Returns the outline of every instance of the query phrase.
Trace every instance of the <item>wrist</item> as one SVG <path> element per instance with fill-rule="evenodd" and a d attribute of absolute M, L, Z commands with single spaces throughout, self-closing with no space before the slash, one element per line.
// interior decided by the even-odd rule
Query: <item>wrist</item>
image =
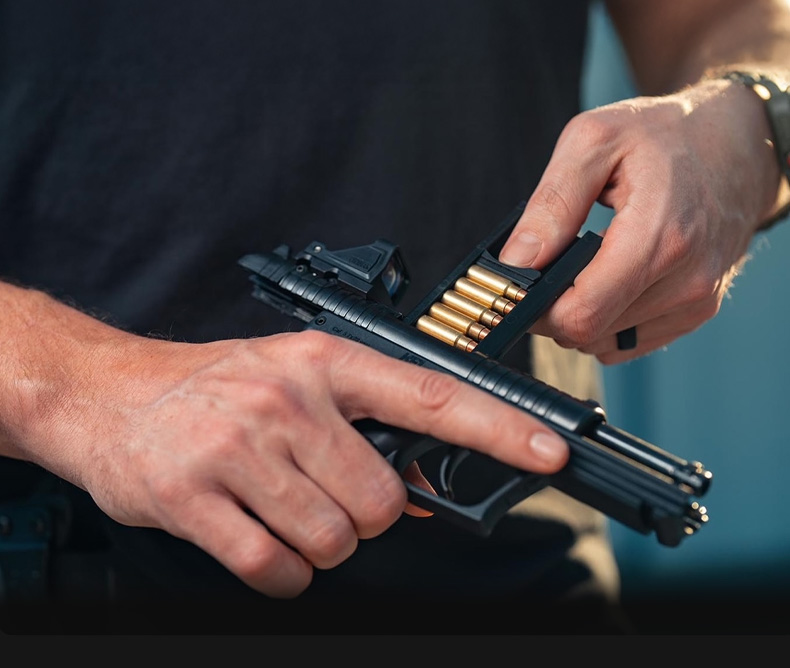
<path fill-rule="evenodd" d="M 787 217 L 790 212 L 790 93 L 786 80 L 777 75 L 745 69 L 743 70 L 720 70 L 708 73 L 706 79 L 717 79 L 731 82 L 734 86 L 743 88 L 762 108 L 765 120 L 763 135 L 763 142 L 770 147 L 779 174 L 778 179 L 774 178 L 775 170 L 769 170 L 769 182 L 776 185 L 772 205 L 762 218 L 758 230 L 765 230 Z"/>

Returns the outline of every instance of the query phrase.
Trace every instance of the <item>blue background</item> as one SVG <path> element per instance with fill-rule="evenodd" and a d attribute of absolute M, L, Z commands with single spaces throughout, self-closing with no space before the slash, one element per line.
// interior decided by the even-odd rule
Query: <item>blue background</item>
<path fill-rule="evenodd" d="M 606 412 L 611 423 L 685 459 L 701 461 L 714 475 L 712 487 L 702 501 L 710 513 L 710 522 L 676 548 L 667 547 L 613 521 L 610 528 L 622 574 L 624 594 L 630 597 L 670 591 L 687 592 L 690 597 L 700 595 L 785 597 L 790 593 L 790 449 L 788 445 L 790 354 L 787 344 L 790 327 L 790 220 L 754 238 L 749 259 L 717 315 L 697 331 L 644 358 L 616 366 L 603 367 Z M 593 9 L 583 99 L 588 108 L 636 95 L 619 40 L 603 10 L 597 4 Z M 597 205 L 586 223 L 588 229 L 599 229 L 607 224 L 612 212 Z M 746 163 L 735 168 L 749 170 Z"/>

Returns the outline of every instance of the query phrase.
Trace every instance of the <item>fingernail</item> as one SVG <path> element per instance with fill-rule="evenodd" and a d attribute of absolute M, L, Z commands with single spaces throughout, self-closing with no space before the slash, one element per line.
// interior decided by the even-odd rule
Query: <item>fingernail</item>
<path fill-rule="evenodd" d="M 541 249 L 543 241 L 531 232 L 520 232 L 511 237 L 500 253 L 500 261 L 506 264 L 515 266 L 528 267 L 534 261 Z"/>
<path fill-rule="evenodd" d="M 530 446 L 535 454 L 546 463 L 553 465 L 563 462 L 567 456 L 568 446 L 564 440 L 554 433 L 538 432 L 533 435 L 530 441 Z"/>

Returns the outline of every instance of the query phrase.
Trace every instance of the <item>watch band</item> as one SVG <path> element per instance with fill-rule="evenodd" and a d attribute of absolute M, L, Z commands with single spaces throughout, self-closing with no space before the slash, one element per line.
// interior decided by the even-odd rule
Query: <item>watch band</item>
<path fill-rule="evenodd" d="M 755 74 L 739 71 L 732 71 L 722 74 L 719 78 L 737 81 L 751 88 L 764 101 L 767 115 L 774 137 L 774 146 L 782 172 L 790 179 L 790 92 L 787 87 L 780 84 L 763 74 Z"/>
<path fill-rule="evenodd" d="M 719 74 L 717 78 L 735 81 L 745 85 L 753 90 L 765 103 L 765 108 L 768 121 L 773 134 L 773 142 L 780 169 L 790 186 L 790 87 L 779 83 L 765 74 L 745 71 L 730 71 Z M 790 214 L 790 202 L 767 221 L 761 225 L 761 229 L 767 229 Z"/>

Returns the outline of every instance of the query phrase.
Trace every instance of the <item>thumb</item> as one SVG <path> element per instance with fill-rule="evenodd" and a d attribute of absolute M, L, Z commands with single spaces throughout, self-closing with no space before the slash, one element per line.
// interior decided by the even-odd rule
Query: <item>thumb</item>
<path fill-rule="evenodd" d="M 579 145 L 567 131 L 558 142 L 553 155 L 537 187 L 531 196 L 521 216 L 499 254 L 499 260 L 505 264 L 540 269 L 553 260 L 574 239 L 585 222 L 593 205 L 608 183 L 612 170 L 608 159 L 602 159 L 602 151 L 590 150 L 584 152 L 585 158 L 579 158 Z"/>

